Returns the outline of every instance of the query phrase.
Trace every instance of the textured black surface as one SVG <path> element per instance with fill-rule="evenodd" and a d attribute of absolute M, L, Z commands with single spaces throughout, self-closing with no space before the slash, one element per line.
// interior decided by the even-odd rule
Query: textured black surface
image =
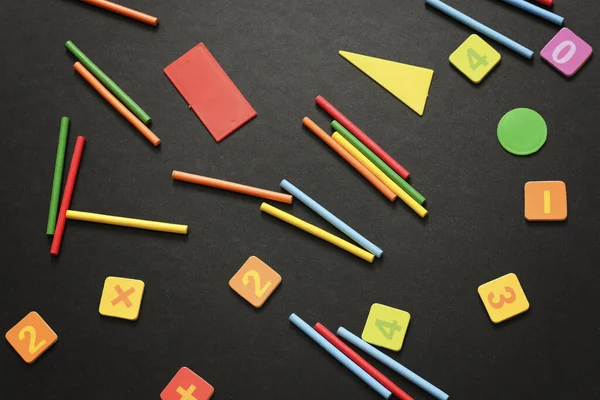
<path fill-rule="evenodd" d="M 497 1 L 453 0 L 452 4 L 536 51 L 535 61 L 528 61 L 491 41 L 503 56 L 500 65 L 478 86 L 472 85 L 448 64 L 448 56 L 472 32 L 417 0 L 180 1 L 122 0 L 128 5 L 161 18 L 157 29 L 72 0 L 4 1 L 0 14 L 0 38 L 3 54 L 0 64 L 1 168 L 4 177 L 0 199 L 2 229 L 0 281 L 1 327 L 4 333 L 32 309 L 38 311 L 59 335 L 59 341 L 32 365 L 26 365 L 6 342 L 0 346 L 2 399 L 155 399 L 180 366 L 188 366 L 216 387 L 214 399 L 374 399 L 378 396 L 287 322 L 290 312 L 335 329 L 340 325 L 360 334 L 371 303 L 378 302 L 409 311 L 413 317 L 402 351 L 392 356 L 458 399 L 599 399 L 598 247 L 600 142 L 598 138 L 600 83 L 595 55 L 573 79 L 567 79 L 539 59 L 539 51 L 559 28 Z M 276 190 L 285 177 L 384 249 L 384 257 L 372 265 L 259 212 L 261 200 L 171 181 L 173 168 Z M 392 204 L 300 124 L 305 115 L 325 127 L 330 119 L 313 104 L 318 93 L 326 97 L 412 172 L 412 184 L 428 198 L 429 219 L 422 221 L 399 202 Z M 259 113 L 257 118 L 217 145 L 162 72 L 164 67 L 202 40 Z M 73 209 L 190 224 L 187 237 L 68 221 L 60 258 L 51 259 L 45 230 L 59 123 L 64 114 L 71 118 L 67 165 L 77 134 L 88 138 L 72 204 Z M 434 80 L 422 119 L 336 54 L 339 48 L 435 69 Z M 153 131 L 163 140 L 156 150 L 74 72 L 64 42 L 71 39 L 153 117 Z M 549 140 L 537 155 L 520 159 L 505 152 L 497 142 L 495 128 L 502 115 L 514 107 L 530 107 L 543 114 L 549 127 Z M 491 323 L 477 294 L 478 285 L 510 272 L 518 274 L 532 307 L 526 314 L 497 326 Z M 569 217 L 566 223 L 527 224 L 523 217 L 523 185 L 527 180 L 565 180 L 568 189 Z M 283 275 L 282 284 L 261 310 L 256 310 L 228 288 L 228 280 L 251 254 L 258 256 Z M 140 318 L 135 323 L 99 316 L 98 309 L 103 280 L 110 275 L 139 278 L 147 283 Z M 598 46 L 599 2 L 557 0 L 555 10 L 566 18 L 566 25 L 593 46 Z M 282 208 L 332 230 L 299 202 Z M 418 400 L 430 397 L 393 373 L 389 375 Z"/>

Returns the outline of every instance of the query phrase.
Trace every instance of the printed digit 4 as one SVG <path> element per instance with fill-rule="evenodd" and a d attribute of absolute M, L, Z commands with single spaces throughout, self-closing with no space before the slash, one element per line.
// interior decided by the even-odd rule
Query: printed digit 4
<path fill-rule="evenodd" d="M 375 325 L 380 331 L 387 340 L 392 340 L 395 332 L 398 330 L 401 330 L 401 325 L 400 327 L 395 319 L 393 322 L 390 322 L 386 321 L 378 319 L 375 321 Z"/>
<path fill-rule="evenodd" d="M 495 295 L 492 291 L 488 295 L 488 301 L 491 306 L 496 309 L 499 309 L 503 307 L 505 303 L 511 304 L 516 300 L 516 296 L 515 292 L 511 286 L 505 286 L 505 292 L 510 294 L 510 297 L 506 297 L 502 294 L 498 296 L 500 300 L 498 302 L 494 302 Z"/>
<path fill-rule="evenodd" d="M 262 297 L 268 289 L 272 284 L 271 280 L 266 283 L 261 289 L 260 280 L 260 276 L 256 270 L 250 270 L 244 274 L 242 280 L 245 287 L 250 283 L 248 278 L 252 277 L 254 281 L 255 287 L 255 295 L 258 297 Z"/>
<path fill-rule="evenodd" d="M 485 66 L 489 65 L 488 64 L 487 60 L 487 56 L 483 56 L 479 55 L 476 51 L 471 48 L 467 48 L 467 56 L 469 63 L 470 66 L 472 70 L 476 70 L 480 65 Z"/>
<path fill-rule="evenodd" d="M 29 346 L 28 350 L 30 354 L 34 354 L 42 348 L 46 344 L 46 340 L 43 340 L 36 344 L 35 345 L 36 337 L 36 329 L 32 326 L 26 326 L 20 330 L 19 335 L 19 340 L 25 340 L 25 333 L 29 334 L 30 339 Z"/>

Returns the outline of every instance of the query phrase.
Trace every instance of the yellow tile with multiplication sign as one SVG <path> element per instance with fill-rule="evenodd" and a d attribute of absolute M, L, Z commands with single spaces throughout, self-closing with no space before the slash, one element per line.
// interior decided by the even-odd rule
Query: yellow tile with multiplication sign
<path fill-rule="evenodd" d="M 140 280 L 117 277 L 107 277 L 103 288 L 99 310 L 100 315 L 108 316 L 130 320 L 137 320 L 138 318 L 145 286 L 144 282 Z"/>
<path fill-rule="evenodd" d="M 392 350 L 397 351 L 401 349 L 410 320 L 410 314 L 404 311 L 380 304 L 376 303 L 371 306 L 371 308 L 361 336 L 363 340 L 369 343 Z"/>
<path fill-rule="evenodd" d="M 514 273 L 510 273 L 479 286 L 478 292 L 492 322 L 499 323 L 524 312 L 529 309 L 529 304 L 521 285 L 517 277 Z"/>
<path fill-rule="evenodd" d="M 474 83 L 480 83 L 483 78 L 498 64 L 501 58 L 500 54 L 493 48 L 476 34 L 472 34 L 450 55 L 449 59 L 450 63 L 456 67 L 461 72 Z"/>

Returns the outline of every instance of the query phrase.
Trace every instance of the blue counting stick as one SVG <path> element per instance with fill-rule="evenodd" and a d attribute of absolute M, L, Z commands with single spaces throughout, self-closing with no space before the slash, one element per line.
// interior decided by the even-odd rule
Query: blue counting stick
<path fill-rule="evenodd" d="M 392 393 L 352 361 L 345 355 L 327 340 L 300 318 L 296 314 L 292 313 L 288 320 L 318 344 L 331 355 L 362 380 L 385 399 L 389 399 L 391 397 Z"/>
<path fill-rule="evenodd" d="M 344 328 L 340 327 L 337 331 L 337 335 L 341 337 L 355 346 L 362 350 L 402 376 L 421 388 L 439 400 L 444 400 L 448 399 L 449 395 L 411 371 L 399 363 Z"/>
<path fill-rule="evenodd" d="M 451 17 L 478 32 L 492 39 L 505 46 L 526 58 L 532 59 L 533 55 L 533 51 L 492 29 L 484 25 L 463 13 L 451 7 L 439 0 L 425 0 L 425 3 L 437 9 L 443 13 Z"/>
<path fill-rule="evenodd" d="M 527 2 L 523 0 L 501 0 L 530 13 L 534 15 L 549 21 L 562 27 L 564 20 L 564 18 L 556 14 L 537 6 Z"/>
<path fill-rule="evenodd" d="M 381 249 L 368 240 L 342 221 L 291 183 L 284 179 L 281 181 L 280 186 L 294 197 L 297 198 L 308 207 L 338 229 L 357 243 L 373 254 L 379 259 L 383 253 Z"/>

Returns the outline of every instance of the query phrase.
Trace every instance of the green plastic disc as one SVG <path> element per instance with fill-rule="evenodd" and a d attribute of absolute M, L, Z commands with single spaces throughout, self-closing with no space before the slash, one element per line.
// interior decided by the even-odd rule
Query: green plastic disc
<path fill-rule="evenodd" d="M 503 116 L 498 125 L 497 130 L 498 139 L 503 148 L 512 154 L 521 156 L 535 153 L 543 146 L 547 138 L 547 126 L 544 119 L 540 114 L 533 110 L 525 108 L 518 108 L 510 111 Z"/>

